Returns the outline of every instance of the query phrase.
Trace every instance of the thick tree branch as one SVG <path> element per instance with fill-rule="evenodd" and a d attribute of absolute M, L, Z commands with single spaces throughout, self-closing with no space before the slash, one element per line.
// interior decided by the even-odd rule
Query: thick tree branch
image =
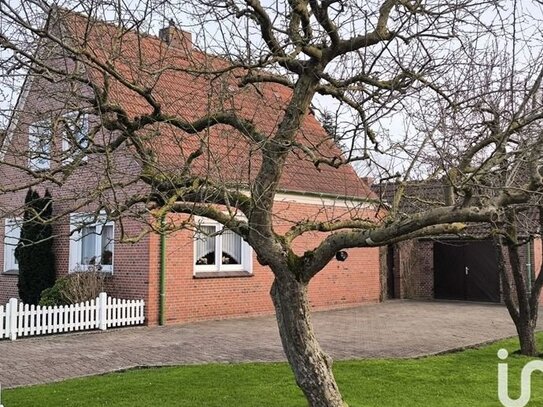
<path fill-rule="evenodd" d="M 422 231 L 426 228 L 438 225 L 451 224 L 459 222 L 493 222 L 499 217 L 499 211 L 494 208 L 466 208 L 442 207 L 429 210 L 423 213 L 412 215 L 404 220 L 400 219 L 384 225 L 376 225 L 373 229 L 355 230 L 349 230 L 333 233 L 325 238 L 314 251 L 306 253 L 303 257 L 306 272 L 305 277 L 308 281 L 317 273 L 334 257 L 336 252 L 345 248 L 360 247 L 376 247 L 412 237 L 414 233 Z M 434 234 L 439 232 L 439 227 L 431 230 Z"/>

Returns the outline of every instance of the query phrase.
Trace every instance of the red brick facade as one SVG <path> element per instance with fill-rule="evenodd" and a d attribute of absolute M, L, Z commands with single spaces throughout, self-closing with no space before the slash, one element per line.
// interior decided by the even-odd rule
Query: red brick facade
<path fill-rule="evenodd" d="M 269 267 L 260 266 L 254 256 L 252 275 L 240 277 L 202 278 L 194 277 L 194 245 L 191 231 L 181 231 L 167 237 L 166 251 L 167 255 L 166 300 L 166 309 L 165 318 L 168 323 L 220 318 L 234 317 L 273 313 L 273 307 L 269 292 L 274 277 Z M 350 249 L 348 259 L 344 262 L 333 261 L 313 279 L 310 285 L 310 304 L 316 309 L 351 306 L 380 300 L 379 258 L 378 249 Z M 149 323 L 153 324 L 158 322 L 159 294 L 159 237 L 153 234 L 150 238 L 149 269 L 149 290 L 147 304 Z M 283 213 L 288 208 L 289 217 L 316 215 L 323 207 L 314 205 L 277 202 L 274 211 Z M 299 252 L 315 247 L 318 236 L 309 235 L 297 241 L 297 247 Z M 279 232 L 289 226 L 290 222 L 276 223 Z"/>
<path fill-rule="evenodd" d="M 10 274 L 0 273 L 0 304 L 4 305 L 8 302 L 10 298 L 18 298 L 18 287 L 17 289 L 18 275 L 16 274 Z M 3 252 L 2 254 L 2 263 L 3 261 Z"/>
<path fill-rule="evenodd" d="M 433 244 L 429 241 L 408 240 L 386 247 L 380 248 L 381 256 L 381 260 L 380 264 L 382 285 L 381 290 L 383 299 L 387 297 L 406 299 L 430 299 L 434 298 L 434 278 L 433 255 Z M 389 271 L 388 267 L 392 267 L 393 278 L 391 292 L 391 296 L 388 292 L 387 279 Z"/>
<path fill-rule="evenodd" d="M 194 276 L 194 254 L 193 231 L 183 230 L 167 237 L 166 252 L 166 323 L 174 323 L 208 319 L 234 317 L 273 313 L 273 307 L 269 294 L 273 276 L 269 268 L 260 266 L 254 257 L 252 275 L 240 277 L 222 277 L 200 278 Z M 344 262 L 333 261 L 313 279 L 310 285 L 310 299 L 312 307 L 318 309 L 349 306 L 379 301 L 380 291 L 379 264 L 379 249 L 350 249 L 348 259 Z M 149 325 L 158 323 L 159 291 L 160 240 L 158 235 L 148 235 L 136 244 L 119 244 L 115 246 L 113 274 L 107 278 L 107 291 L 114 296 L 133 299 L 144 298 L 147 303 L 146 312 Z M 67 221 L 55 226 L 55 249 L 58 276 L 69 272 L 69 225 Z M 314 214 L 322 211 L 322 206 L 307 204 L 277 202 L 276 211 L 283 213 L 288 209 L 288 216 L 294 219 L 298 216 Z M 0 303 L 5 303 L 11 297 L 17 297 L 17 276 L 1 273 L 0 278 Z M 299 252 L 315 246 L 319 236 L 307 235 L 295 243 Z M 135 220 L 124 221 L 123 227 L 134 234 L 142 227 Z M 285 221 L 276 227 L 279 231 L 288 227 L 292 223 Z M 330 216 L 338 216 L 338 208 L 328 208 Z M 120 229 L 116 226 L 116 238 Z"/>
<path fill-rule="evenodd" d="M 28 125 L 43 115 L 57 114 L 63 107 L 67 100 L 57 101 L 60 94 L 64 94 L 62 82 L 52 85 L 41 78 L 28 81 L 26 90 L 28 95 L 19 106 L 14 128 L 11 129 L 10 138 L 4 146 L 5 157 L 4 162 L 0 164 L 0 177 L 5 187 L 21 188 L 17 191 L 0 195 L 0 238 L 3 243 L 4 235 L 4 218 L 20 217 L 27 188 L 20 187 L 31 183 L 33 178 L 16 166 L 24 167 L 28 165 Z M 94 204 L 81 206 L 86 201 L 107 201 L 112 198 L 106 194 L 96 194 L 97 184 L 104 178 L 103 171 L 104 165 L 98 160 L 90 160 L 75 171 L 74 176 L 70 178 L 60 187 L 50 182 L 42 182 L 35 188 L 43 195 L 45 188 L 49 189 L 53 197 L 54 216 L 67 215 L 59 218 L 53 227 L 54 242 L 53 247 L 56 257 L 57 276 L 69 273 L 69 213 L 78 207 L 77 212 L 92 212 Z M 115 271 L 112 276 L 107 278 L 108 291 L 113 295 L 131 299 L 145 298 L 147 292 L 148 276 L 148 237 L 133 245 L 124 245 L 122 249 L 115 253 Z M 0 252 L 0 305 L 12 297 L 17 297 L 17 275 L 4 273 L 4 248 Z M 114 160 L 119 172 L 116 177 L 126 177 L 135 167 L 135 161 L 122 151 Z M 122 223 L 126 234 L 137 234 L 141 229 L 140 220 L 128 219 Z M 59 163 L 62 146 L 60 142 L 54 141 L 52 147 L 52 168 Z M 122 193 L 136 192 L 139 186 L 133 186 Z M 74 104 L 78 101 L 78 95 L 70 92 Z M 120 237 L 120 229 L 116 227 L 116 240 Z M 50 94 L 50 99 L 41 97 Z M 53 91 L 50 86 L 59 87 Z"/>

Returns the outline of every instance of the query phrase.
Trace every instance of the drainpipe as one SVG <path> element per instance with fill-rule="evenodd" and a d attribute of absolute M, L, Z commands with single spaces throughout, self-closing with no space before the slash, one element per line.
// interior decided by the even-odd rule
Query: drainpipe
<path fill-rule="evenodd" d="M 160 261 L 159 268 L 160 266 L 159 274 L 160 272 L 159 283 L 159 325 L 165 325 L 165 287 L 166 265 L 166 233 L 164 232 L 165 228 L 165 216 L 163 215 L 160 220 Z"/>
<path fill-rule="evenodd" d="M 531 294 L 532 284 L 532 272 L 531 251 L 531 245 L 533 241 L 531 238 L 530 238 L 527 244 L 526 254 L 527 258 L 527 264 L 526 262 L 527 270 L 527 276 L 528 292 L 529 296 Z"/>

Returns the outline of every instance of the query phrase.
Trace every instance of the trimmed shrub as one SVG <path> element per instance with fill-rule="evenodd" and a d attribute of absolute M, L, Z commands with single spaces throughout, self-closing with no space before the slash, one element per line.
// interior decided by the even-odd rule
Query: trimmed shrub
<path fill-rule="evenodd" d="M 55 279 L 55 262 L 52 248 L 53 240 L 50 220 L 52 216 L 52 199 L 48 190 L 42 198 L 34 189 L 30 188 L 25 199 L 25 206 L 24 219 L 21 229 L 20 239 L 15 251 L 15 255 L 19 265 L 19 279 L 18 284 L 19 296 L 24 303 L 31 304 L 38 304 L 42 290 L 53 286 Z"/>
<path fill-rule="evenodd" d="M 42 292 L 39 304 L 43 306 L 68 305 L 86 301 L 97 298 L 100 292 L 104 291 L 105 274 L 98 271 L 76 271 L 66 276 L 59 278 L 56 282 L 53 287 L 47 289 Z"/>
<path fill-rule="evenodd" d="M 39 305 L 44 306 L 52 306 L 69 305 L 68 300 L 64 297 L 63 293 L 66 289 L 67 279 L 63 278 L 59 278 L 53 286 L 42 291 L 39 303 Z"/>

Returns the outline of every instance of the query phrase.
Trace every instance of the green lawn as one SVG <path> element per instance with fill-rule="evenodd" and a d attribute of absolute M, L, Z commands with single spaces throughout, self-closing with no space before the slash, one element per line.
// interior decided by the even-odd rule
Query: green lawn
<path fill-rule="evenodd" d="M 307 405 L 300 391 L 295 386 L 291 372 L 286 364 L 265 364 L 207 365 L 144 369 L 66 381 L 60 383 L 8 390 L 4 390 L 2 401 L 5 407 L 56 406 L 203 406 L 207 407 L 246 406 L 302 407 Z M 480 349 L 421 359 L 401 360 L 370 360 L 339 362 L 335 363 L 335 373 L 344 396 L 351 406 L 374 406 L 378 407 L 415 406 L 463 407 L 468 406 L 500 406 L 497 397 L 497 350 L 504 346 L 510 353 L 519 348 L 515 340 L 506 340 Z M 529 359 L 511 354 L 509 358 L 511 398 L 518 396 L 520 370 Z M 543 373 L 535 373 L 532 382 L 532 406 L 543 406 Z M 538 339 L 543 350 L 543 333 Z"/>

